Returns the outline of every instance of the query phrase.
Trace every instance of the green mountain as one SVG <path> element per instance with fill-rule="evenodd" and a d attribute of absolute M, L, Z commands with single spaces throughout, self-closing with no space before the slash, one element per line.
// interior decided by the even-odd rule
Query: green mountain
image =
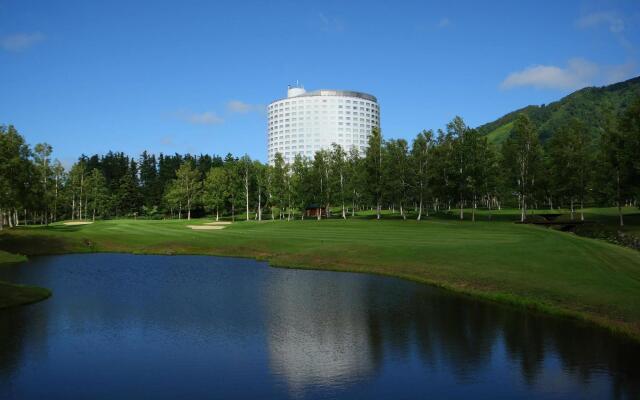
<path fill-rule="evenodd" d="M 576 118 L 584 123 L 593 137 L 599 137 L 602 132 L 602 121 L 604 120 L 605 110 L 609 109 L 616 113 L 623 111 L 636 97 L 640 96 L 640 76 L 626 81 L 602 87 L 590 87 L 579 90 L 555 102 L 539 106 L 531 105 L 507 114 L 496 120 L 483 125 L 477 128 L 481 134 L 487 135 L 490 142 L 500 144 L 509 136 L 517 115 L 521 113 L 527 114 L 537 127 L 540 138 L 543 142 L 549 139 L 558 128 L 568 123 L 572 118 Z"/>

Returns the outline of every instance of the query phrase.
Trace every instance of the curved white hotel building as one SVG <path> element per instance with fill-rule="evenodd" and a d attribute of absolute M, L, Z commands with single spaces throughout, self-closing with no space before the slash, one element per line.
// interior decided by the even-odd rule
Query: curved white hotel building
<path fill-rule="evenodd" d="M 353 91 L 331 90 L 319 90 L 307 92 L 301 87 L 290 87 L 286 98 L 274 101 L 268 107 L 268 162 L 273 164 L 276 153 L 281 153 L 285 162 L 292 163 L 297 153 L 312 159 L 316 151 L 330 148 L 333 143 L 341 145 L 348 152 L 353 146 L 362 153 L 366 148 L 372 128 L 380 126 L 380 112 L 376 97 L 368 94 Z"/>

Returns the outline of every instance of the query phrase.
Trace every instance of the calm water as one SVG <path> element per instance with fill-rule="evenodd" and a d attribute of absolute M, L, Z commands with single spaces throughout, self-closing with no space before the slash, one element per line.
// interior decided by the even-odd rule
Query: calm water
<path fill-rule="evenodd" d="M 600 330 L 570 322 L 469 299 L 434 288 L 400 280 L 368 275 L 276 269 L 252 260 L 193 256 L 141 256 L 114 254 L 94 254 L 36 258 L 22 265 L 0 268 L 0 278 L 52 287 L 55 296 L 40 304 L 0 311 L 0 398 L 256 398 L 482 398 L 573 399 L 640 398 L 640 347 L 615 338 Z"/>

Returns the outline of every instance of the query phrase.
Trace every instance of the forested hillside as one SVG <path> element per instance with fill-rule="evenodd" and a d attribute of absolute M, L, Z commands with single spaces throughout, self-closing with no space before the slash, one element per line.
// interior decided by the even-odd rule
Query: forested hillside
<path fill-rule="evenodd" d="M 509 136 L 516 118 L 519 114 L 526 114 L 537 128 L 541 142 L 545 142 L 561 127 L 566 126 L 572 119 L 577 119 L 586 127 L 592 139 L 600 137 L 605 129 L 607 114 L 617 115 L 624 111 L 640 93 L 640 76 L 626 81 L 603 87 L 590 87 L 579 90 L 555 102 L 545 105 L 537 106 L 531 105 L 512 112 L 492 122 L 483 125 L 477 128 L 481 134 L 486 135 L 490 142 L 500 144 Z"/>

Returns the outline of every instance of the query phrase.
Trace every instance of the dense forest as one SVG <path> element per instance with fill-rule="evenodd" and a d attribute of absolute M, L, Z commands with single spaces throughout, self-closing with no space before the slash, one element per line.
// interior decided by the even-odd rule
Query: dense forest
<path fill-rule="evenodd" d="M 490 210 L 518 206 L 523 222 L 532 208 L 570 208 L 572 218 L 582 218 L 580 210 L 587 204 L 609 206 L 637 205 L 640 194 L 640 96 L 621 112 L 605 114 L 600 123 L 602 134 L 594 138 L 585 122 L 572 117 L 556 129 L 547 141 L 540 141 L 540 129 L 526 113 L 520 113 L 512 121 L 508 137 L 498 146 L 479 130 L 468 127 L 460 117 L 456 117 L 442 130 L 420 132 L 410 144 L 405 139 L 383 139 L 381 131 L 373 130 L 365 155 L 334 145 L 332 149 L 317 152 L 312 160 L 298 156 L 290 166 L 277 154 L 274 165 L 266 165 L 247 156 L 173 155 L 142 153 L 137 159 L 114 151 L 103 155 L 81 156 L 68 171 L 52 155 L 52 146 L 43 142 L 30 147 L 14 126 L 0 126 L 0 228 L 29 224 L 46 224 L 63 219 L 80 220 L 102 218 L 187 218 L 208 215 L 250 219 L 304 219 L 304 210 L 311 205 L 328 209 L 327 217 L 348 218 L 360 210 L 372 210 L 379 219 L 382 209 L 391 209 L 403 218 L 423 218 L 434 212 L 457 212 L 462 219 L 466 208 L 475 221 L 475 210 L 479 208 Z M 620 212 L 620 225 L 625 222 Z"/>

